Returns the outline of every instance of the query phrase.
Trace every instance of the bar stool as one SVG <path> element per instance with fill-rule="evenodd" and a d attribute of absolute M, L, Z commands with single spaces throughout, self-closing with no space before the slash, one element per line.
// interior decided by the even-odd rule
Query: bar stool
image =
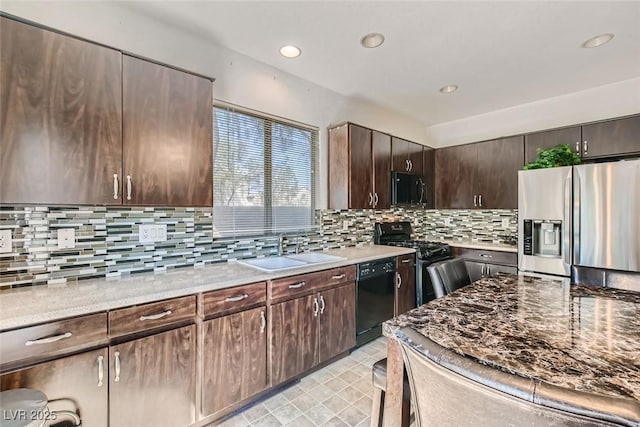
<path fill-rule="evenodd" d="M 458 257 L 453 259 L 447 260 L 435 263 L 426 268 L 431 279 L 436 298 L 442 297 L 450 293 L 471 283 L 470 277 L 464 261 Z"/>
<path fill-rule="evenodd" d="M 386 389 L 387 367 L 387 357 L 378 361 L 373 365 L 372 372 L 372 381 L 374 392 L 372 400 L 371 427 L 381 427 L 383 419 L 384 400 Z M 403 394 L 404 398 L 402 404 L 402 415 L 403 425 L 409 425 L 410 421 L 410 389 L 406 370 L 403 380 Z"/>

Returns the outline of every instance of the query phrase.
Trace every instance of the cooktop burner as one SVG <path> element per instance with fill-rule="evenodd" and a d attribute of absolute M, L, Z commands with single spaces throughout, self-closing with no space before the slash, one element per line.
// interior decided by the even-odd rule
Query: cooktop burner
<path fill-rule="evenodd" d="M 418 240 L 411 240 L 411 233 L 412 231 L 410 222 L 388 222 L 384 223 L 375 223 L 374 243 L 378 244 L 411 248 L 416 249 L 417 259 L 424 261 L 430 261 L 434 262 L 438 260 L 446 259 L 451 257 L 451 250 L 448 244 L 442 242 L 438 242 Z"/>

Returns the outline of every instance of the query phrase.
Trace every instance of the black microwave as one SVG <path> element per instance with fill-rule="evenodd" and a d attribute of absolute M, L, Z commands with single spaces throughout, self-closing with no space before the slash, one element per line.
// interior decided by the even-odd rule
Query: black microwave
<path fill-rule="evenodd" d="M 391 205 L 422 205 L 426 203 L 426 185 L 422 176 L 399 172 L 392 172 L 391 184 L 392 196 Z"/>

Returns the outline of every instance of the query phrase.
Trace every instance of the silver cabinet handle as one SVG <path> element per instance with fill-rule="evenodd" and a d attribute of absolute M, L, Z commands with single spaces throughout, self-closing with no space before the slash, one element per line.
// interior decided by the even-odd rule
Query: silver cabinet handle
<path fill-rule="evenodd" d="M 120 369 L 121 371 L 120 352 L 116 350 L 114 354 L 115 358 L 115 374 L 114 381 L 119 383 L 120 379 Z"/>
<path fill-rule="evenodd" d="M 379 197 L 377 193 L 374 193 L 374 204 L 373 204 L 375 208 L 378 205 Z"/>
<path fill-rule="evenodd" d="M 575 146 L 576 153 L 580 154 L 580 142 L 578 141 L 576 141 Z"/>
<path fill-rule="evenodd" d="M 583 153 L 584 155 L 588 154 L 588 142 L 586 139 L 583 143 Z"/>
<path fill-rule="evenodd" d="M 140 316 L 139 320 L 142 321 L 153 320 L 157 320 L 170 315 L 172 314 L 172 310 L 167 310 L 163 312 L 151 315 L 141 316 Z"/>
<path fill-rule="evenodd" d="M 487 258 L 492 258 L 492 255 L 488 254 L 480 253 L 482 254 L 479 254 L 480 257 Z"/>
<path fill-rule="evenodd" d="M 482 197 L 481 193 L 478 197 L 479 202 L 479 206 L 482 207 Z"/>
<path fill-rule="evenodd" d="M 477 195 L 474 195 L 474 203 L 473 201 L 474 207 L 477 207 L 477 197 L 478 199 Z"/>
<path fill-rule="evenodd" d="M 404 264 L 411 262 L 411 259 L 405 259 L 400 262 Z"/>
<path fill-rule="evenodd" d="M 51 343 L 56 342 L 63 339 L 70 338 L 73 334 L 70 332 L 60 334 L 49 337 L 41 338 L 33 340 L 29 340 L 25 342 L 25 346 L 38 345 L 43 344 L 47 344 Z"/>
<path fill-rule="evenodd" d="M 396 285 L 398 289 L 401 287 L 402 281 L 400 274 L 396 272 Z"/>
<path fill-rule="evenodd" d="M 307 282 L 303 281 L 296 284 L 290 285 L 287 287 L 290 289 L 298 289 L 303 287 L 307 284 L 305 283 Z"/>
<path fill-rule="evenodd" d="M 132 183 L 131 176 L 129 175 L 127 175 L 127 200 L 131 200 L 132 188 Z"/>
<path fill-rule="evenodd" d="M 482 264 L 481 271 L 481 277 L 485 277 L 485 269 L 486 265 L 484 264 Z"/>
<path fill-rule="evenodd" d="M 313 313 L 314 317 L 316 317 L 318 316 L 319 308 L 318 299 L 316 298 L 314 298 L 313 307 Z"/>
<path fill-rule="evenodd" d="M 410 167 L 409 171 L 412 171 L 413 167 L 413 165 L 412 160 L 409 160 L 409 163 Z"/>
<path fill-rule="evenodd" d="M 266 328 L 266 318 L 265 313 L 266 312 L 262 311 L 260 313 L 260 319 L 261 323 L 260 328 L 260 333 L 264 333 Z"/>
<path fill-rule="evenodd" d="M 118 176 L 119 175 L 115 174 L 113 176 L 113 197 L 114 199 L 118 199 L 118 186 L 119 188 L 118 181 Z"/>
<path fill-rule="evenodd" d="M 320 314 L 323 314 L 326 307 L 325 301 L 322 295 L 320 297 Z"/>
<path fill-rule="evenodd" d="M 489 277 L 491 276 L 490 266 L 487 265 L 486 270 L 488 278 Z"/>
<path fill-rule="evenodd" d="M 337 280 L 338 280 L 342 279 L 346 277 L 346 275 L 344 272 L 343 274 L 337 275 L 332 276 L 332 279 Z"/>
<path fill-rule="evenodd" d="M 368 202 L 369 206 L 372 206 L 373 204 L 373 194 L 370 192 L 369 191 L 369 195 Z"/>
<path fill-rule="evenodd" d="M 237 302 L 245 299 L 249 297 L 247 293 L 241 295 L 233 297 L 227 297 L 225 300 L 225 302 Z"/>
<path fill-rule="evenodd" d="M 104 358 L 101 354 L 98 358 L 98 387 L 102 387 L 103 383 L 104 373 Z"/>
<path fill-rule="evenodd" d="M 409 160 L 407 159 L 405 159 L 405 170 L 408 171 L 409 171 Z"/>

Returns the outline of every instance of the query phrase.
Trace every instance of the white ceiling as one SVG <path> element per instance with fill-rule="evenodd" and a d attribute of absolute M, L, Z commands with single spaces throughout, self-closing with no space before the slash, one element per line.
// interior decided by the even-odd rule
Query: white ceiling
<path fill-rule="evenodd" d="M 241 1 L 150 1 L 125 3 L 128 7 L 347 96 L 361 98 L 405 114 L 429 126 L 628 79 L 640 76 L 640 1 L 618 2 L 547 1 L 524 2 L 334 1 L 245 2 Z M 361 37 L 370 32 L 379 32 L 385 34 L 386 42 L 379 49 L 363 49 L 359 43 Z M 582 49 L 581 42 L 600 33 L 616 33 L 613 41 L 597 49 Z M 294 44 L 302 48 L 302 55 L 295 59 L 283 59 L 277 51 L 283 44 Z M 450 95 L 440 94 L 439 87 L 456 83 L 461 89 Z"/>

